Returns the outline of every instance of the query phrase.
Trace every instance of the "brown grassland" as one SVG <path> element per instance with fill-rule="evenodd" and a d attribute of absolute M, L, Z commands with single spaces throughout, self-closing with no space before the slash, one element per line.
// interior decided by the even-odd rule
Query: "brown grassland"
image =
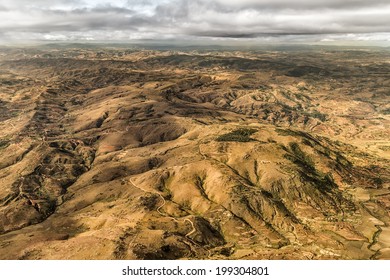
<path fill-rule="evenodd" d="M 212 50 L 154 50 L 100 47 L 90 48 L 80 46 L 52 48 L 0 48 L 0 259 L 390 259 L 390 51 L 378 49 L 356 49 L 316 48 L 309 50 L 260 50 L 254 51 Z"/>

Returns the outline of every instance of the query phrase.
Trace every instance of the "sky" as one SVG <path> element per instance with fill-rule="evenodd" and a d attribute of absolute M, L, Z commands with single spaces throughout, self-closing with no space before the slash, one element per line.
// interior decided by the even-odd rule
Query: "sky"
<path fill-rule="evenodd" d="M 98 0 L 0 0 L 0 42 L 57 41 L 124 41 L 147 40 L 186 41 L 251 41 L 269 43 L 324 43 L 353 42 L 357 43 L 390 45 L 390 0 L 189 0 L 116 0 L 112 1 Z"/>

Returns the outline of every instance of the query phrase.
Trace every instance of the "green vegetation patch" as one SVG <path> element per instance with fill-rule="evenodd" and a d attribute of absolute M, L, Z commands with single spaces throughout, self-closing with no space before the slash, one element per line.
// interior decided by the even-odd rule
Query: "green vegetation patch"
<path fill-rule="evenodd" d="M 8 147 L 10 142 L 9 140 L 1 140 L 0 138 L 0 150 Z"/>
<path fill-rule="evenodd" d="M 248 128 L 240 128 L 238 129 L 233 131 L 226 134 L 220 135 L 216 140 L 220 142 L 230 142 L 228 141 L 237 142 L 245 142 L 256 141 L 256 140 L 251 138 L 250 136 L 258 131 L 256 129 Z"/>
<path fill-rule="evenodd" d="M 331 173 L 324 174 L 316 169 L 315 164 L 312 158 L 302 150 L 296 142 L 291 142 L 289 145 L 289 153 L 285 154 L 285 158 L 289 160 L 301 168 L 300 174 L 307 182 L 311 182 L 315 186 L 321 191 L 326 191 L 324 192 L 330 191 L 335 188 L 337 188 L 337 184 L 335 182 Z"/>
<path fill-rule="evenodd" d="M 289 144 L 291 154 L 286 154 L 285 157 L 296 164 L 303 168 L 303 169 L 311 172 L 315 172 L 316 171 L 314 162 L 311 158 L 310 156 L 303 152 L 299 146 L 296 142 L 293 142 Z"/>
<path fill-rule="evenodd" d="M 309 117 L 310 116 L 314 118 L 316 118 L 322 121 L 323 122 L 325 122 L 327 119 L 327 115 L 320 112 L 316 110 L 315 110 L 311 113 L 309 113 Z"/>
<path fill-rule="evenodd" d="M 382 110 L 382 114 L 389 115 L 390 113 L 390 108 L 389 108 Z"/>

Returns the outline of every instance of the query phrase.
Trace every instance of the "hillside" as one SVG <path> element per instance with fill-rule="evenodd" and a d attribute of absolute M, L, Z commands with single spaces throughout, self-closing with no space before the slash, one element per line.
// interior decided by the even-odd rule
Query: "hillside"
<path fill-rule="evenodd" d="M 301 51 L 178 51 L 143 50 L 120 48 L 58 48 L 53 46 L 42 49 L 0 48 L 0 259 L 390 259 L 390 52 L 383 50 L 316 49 Z"/>

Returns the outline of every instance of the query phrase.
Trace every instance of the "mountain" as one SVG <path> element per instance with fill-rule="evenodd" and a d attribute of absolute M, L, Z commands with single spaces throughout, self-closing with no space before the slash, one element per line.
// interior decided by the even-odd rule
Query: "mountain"
<path fill-rule="evenodd" d="M 53 46 L 42 49 L 0 49 L 0 247 L 0 259 L 389 259 L 390 159 L 389 125 L 390 53 L 384 50 L 344 49 L 320 47 L 300 51 L 287 49 L 247 51 L 231 50 L 158 50 L 75 46 Z"/>

